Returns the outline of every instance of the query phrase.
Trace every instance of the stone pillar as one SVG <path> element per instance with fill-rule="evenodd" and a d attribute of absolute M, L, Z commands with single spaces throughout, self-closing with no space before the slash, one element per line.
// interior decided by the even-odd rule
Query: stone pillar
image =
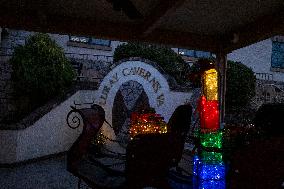
<path fill-rule="evenodd" d="M 226 53 L 221 52 L 217 53 L 217 59 L 216 57 L 218 69 L 219 75 L 219 94 L 220 112 L 220 128 L 223 129 L 225 122 L 224 124 L 225 114 L 225 104 L 226 86 L 226 79 L 227 61 L 227 57 Z"/>

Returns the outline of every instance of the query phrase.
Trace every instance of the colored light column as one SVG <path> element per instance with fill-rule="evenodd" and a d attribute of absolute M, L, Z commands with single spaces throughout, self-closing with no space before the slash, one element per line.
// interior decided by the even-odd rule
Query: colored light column
<path fill-rule="evenodd" d="M 203 93 L 207 100 L 210 101 L 217 101 L 218 99 L 218 74 L 216 70 L 217 69 L 211 69 L 206 71 L 205 71 L 203 75 Z"/>
<path fill-rule="evenodd" d="M 207 101 L 205 96 L 202 96 L 200 100 L 199 108 L 200 120 L 200 124 L 202 132 L 204 132 L 217 131 L 219 128 L 219 110 L 218 101 L 216 100 Z"/>
<path fill-rule="evenodd" d="M 193 165 L 194 163 L 193 169 L 193 173 L 195 177 L 194 176 L 193 183 L 194 189 L 225 189 L 226 184 L 225 181 L 225 166 L 221 160 L 219 163 L 215 162 L 219 162 L 216 160 L 222 155 L 216 155 L 216 154 L 212 157 L 208 157 L 207 162 L 202 160 L 202 158 L 197 157 L 199 156 L 194 156 L 194 160 Z M 217 159 L 214 158 L 218 157 L 217 158 Z"/>
<path fill-rule="evenodd" d="M 218 92 L 218 74 L 216 70 L 217 69 L 210 69 L 206 71 L 205 71 L 203 75 L 202 76 L 202 81 L 203 85 L 202 88 L 203 94 L 200 99 L 199 106 L 200 121 L 201 131 L 203 132 L 207 132 L 216 131 L 220 128 L 219 121 L 219 113 Z"/>
<path fill-rule="evenodd" d="M 200 132 L 199 134 L 201 146 L 206 148 L 202 148 L 198 156 L 194 156 L 193 165 L 193 172 L 194 176 L 193 183 L 194 189 L 225 189 L 226 186 L 225 181 L 225 166 L 222 160 L 222 153 L 217 152 L 213 151 L 204 151 L 213 148 L 222 149 L 222 143 L 223 133 L 218 129 L 220 128 L 219 121 L 219 113 L 218 90 L 218 72 L 214 69 L 209 70 L 205 71 L 202 77 L 202 88 L 203 93 L 200 99 L 198 108 L 200 120 Z"/>
<path fill-rule="evenodd" d="M 220 131 L 215 131 L 217 132 L 202 133 L 200 134 L 200 138 L 202 146 L 206 147 L 217 148 L 222 148 L 222 143 L 223 133 Z"/>

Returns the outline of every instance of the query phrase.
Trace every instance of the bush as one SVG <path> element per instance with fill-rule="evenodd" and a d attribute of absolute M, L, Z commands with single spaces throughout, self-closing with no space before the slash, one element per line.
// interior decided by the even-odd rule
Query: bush
<path fill-rule="evenodd" d="M 284 103 L 272 103 L 268 104 L 263 104 L 258 110 L 255 117 L 254 122 L 256 128 L 261 131 L 264 132 L 265 135 L 270 136 L 283 136 L 284 134 L 284 129 L 283 125 L 284 119 L 283 114 L 284 116 Z"/>
<path fill-rule="evenodd" d="M 156 63 L 168 74 L 174 77 L 179 84 L 185 83 L 184 82 L 185 72 L 187 72 L 188 68 L 188 66 L 182 58 L 182 57 L 173 51 L 172 49 L 155 45 L 144 44 L 140 43 L 126 43 L 128 44 L 123 44 L 118 46 L 115 51 L 114 54 L 114 61 L 118 61 L 126 58 L 135 57 L 139 57 L 147 59 Z"/>
<path fill-rule="evenodd" d="M 16 47 L 12 57 L 10 61 L 13 70 L 12 75 L 16 96 L 22 97 L 28 102 L 30 110 L 36 106 L 40 105 L 48 100 L 55 95 L 62 94 L 71 84 L 74 77 L 74 72 L 71 65 L 67 59 L 62 49 L 57 45 L 55 41 L 51 40 L 47 34 L 36 34 L 28 38 L 25 45 Z"/>
<path fill-rule="evenodd" d="M 252 70 L 239 62 L 228 61 L 227 72 L 227 79 L 226 100 L 226 109 L 229 111 L 237 111 L 241 110 L 246 107 L 249 103 L 251 99 L 251 98 L 255 96 L 255 91 L 256 79 Z"/>

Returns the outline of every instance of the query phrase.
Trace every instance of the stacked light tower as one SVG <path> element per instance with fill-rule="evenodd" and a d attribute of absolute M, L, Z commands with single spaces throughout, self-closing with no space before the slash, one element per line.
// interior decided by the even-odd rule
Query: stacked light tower
<path fill-rule="evenodd" d="M 198 109 L 200 121 L 200 127 L 197 132 L 197 136 L 199 139 L 199 146 L 198 153 L 194 157 L 194 166 L 193 170 L 194 176 L 194 188 L 203 189 L 225 189 L 225 166 L 222 159 L 222 142 L 223 134 L 220 128 L 219 106 L 218 91 L 218 74 L 217 70 L 213 66 L 213 62 L 211 68 L 206 69 L 202 74 L 202 93 L 198 103 Z"/>

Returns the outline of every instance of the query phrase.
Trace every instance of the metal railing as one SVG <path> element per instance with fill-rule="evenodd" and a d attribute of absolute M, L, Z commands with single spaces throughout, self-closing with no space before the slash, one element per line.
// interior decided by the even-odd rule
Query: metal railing
<path fill-rule="evenodd" d="M 100 60 L 108 62 L 113 62 L 113 56 L 105 55 L 88 54 L 77 53 L 65 53 L 66 57 L 74 59 L 78 59 L 89 60 L 97 61 Z"/>
<path fill-rule="evenodd" d="M 97 61 L 99 60 L 109 62 L 113 62 L 113 56 L 107 55 L 88 54 L 84 53 L 75 53 L 65 52 L 65 56 L 70 59 L 75 59 L 90 60 Z M 14 49 L 15 48 L 7 47 L 1 47 L 0 50 L 0 56 L 3 57 L 11 57 L 13 53 Z"/>
<path fill-rule="evenodd" d="M 273 81 L 274 80 L 273 75 L 274 74 L 268 73 L 255 73 L 256 79 L 264 80 Z"/>
<path fill-rule="evenodd" d="M 271 84 L 259 82 L 257 82 L 256 91 L 256 96 L 251 100 L 252 104 L 251 105 L 257 109 L 259 107 L 263 104 L 270 103 L 284 103 L 284 89 L 280 86 L 275 84 Z"/>

